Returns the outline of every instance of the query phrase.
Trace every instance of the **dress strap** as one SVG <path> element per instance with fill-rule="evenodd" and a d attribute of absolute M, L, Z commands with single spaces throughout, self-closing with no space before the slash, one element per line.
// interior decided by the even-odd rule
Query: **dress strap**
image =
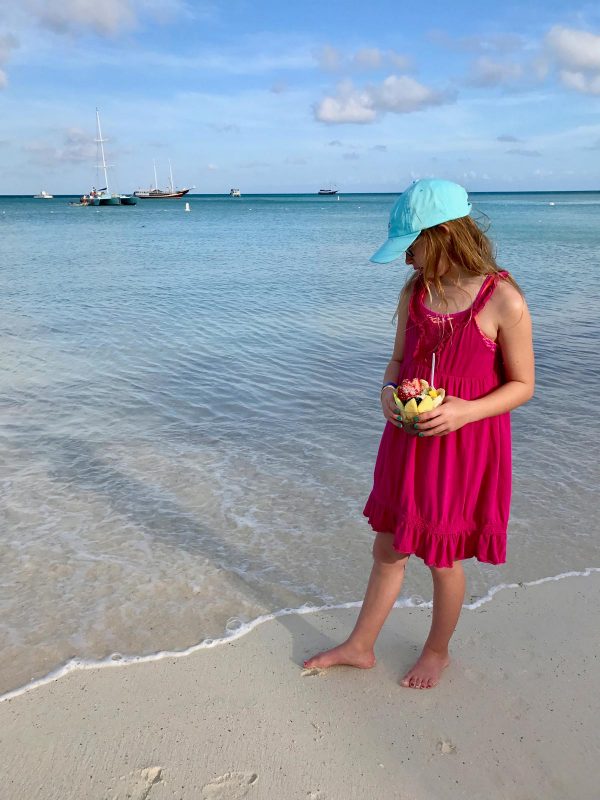
<path fill-rule="evenodd" d="M 509 273 L 506 271 L 498 271 L 487 276 L 484 281 L 471 307 L 471 316 L 475 316 L 480 313 L 491 297 L 500 279 L 506 279 Z"/>

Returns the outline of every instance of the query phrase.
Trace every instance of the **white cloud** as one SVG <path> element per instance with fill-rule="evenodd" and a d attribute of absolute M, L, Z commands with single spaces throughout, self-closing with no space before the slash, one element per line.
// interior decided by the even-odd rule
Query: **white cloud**
<path fill-rule="evenodd" d="M 56 33 L 68 33 L 83 28 L 90 28 L 100 35 L 114 35 L 126 29 L 134 27 L 136 22 L 136 13 L 132 0 L 103 0 L 99 2 L 95 0 L 62 0 L 58 2 L 54 0 L 27 0 L 27 5 L 30 11 L 41 25 Z"/>
<path fill-rule="evenodd" d="M 357 51 L 352 58 L 353 63 L 360 68 L 372 69 L 376 69 L 381 67 L 383 63 L 383 54 L 378 48 L 364 48 Z"/>
<path fill-rule="evenodd" d="M 546 45 L 560 67 L 570 71 L 600 71 L 600 36 L 586 31 L 567 28 L 555 25 L 548 33 L 546 37 Z"/>
<path fill-rule="evenodd" d="M 8 60 L 13 49 L 16 49 L 19 45 L 19 40 L 10 33 L 0 36 L 0 63 L 4 63 Z"/>
<path fill-rule="evenodd" d="M 412 63 L 410 58 L 394 51 L 388 51 L 387 56 L 388 59 L 391 64 L 398 69 L 403 70 L 407 70 L 412 67 Z"/>
<path fill-rule="evenodd" d="M 434 43 L 455 51 L 478 53 L 506 54 L 525 49 L 526 43 L 522 36 L 511 34 L 499 34 L 459 37 L 455 37 L 442 30 L 431 30 L 428 34 L 428 38 Z"/>
<path fill-rule="evenodd" d="M 329 45 L 325 45 L 314 53 L 318 65 L 323 71 L 334 72 L 345 70 L 354 72 L 361 71 L 372 71 L 391 66 L 397 69 L 406 70 L 411 69 L 411 59 L 393 50 L 384 50 L 374 47 L 363 47 L 352 53 L 344 53 L 339 49 Z"/>
<path fill-rule="evenodd" d="M 522 78 L 524 73 L 523 66 L 515 62 L 504 62 L 495 61 L 486 57 L 481 57 L 475 62 L 472 75 L 469 81 L 470 85 L 481 87 L 488 87 L 499 86 L 515 82 Z"/>
<path fill-rule="evenodd" d="M 573 72 L 564 70 L 559 73 L 562 83 L 567 87 L 585 94 L 600 95 L 600 72 L 594 75 L 585 74 L 584 72 Z"/>
<path fill-rule="evenodd" d="M 409 113 L 433 105 L 441 105 L 450 100 L 448 96 L 430 89 L 409 76 L 399 76 L 391 75 L 372 91 L 376 106 L 380 109 L 397 113 Z"/>
<path fill-rule="evenodd" d="M 327 123 L 366 123 L 373 122 L 377 116 L 377 112 L 373 107 L 373 103 L 368 91 L 355 89 L 351 81 L 345 81 L 338 86 L 337 97 L 325 97 L 314 109 L 315 119 Z"/>
<path fill-rule="evenodd" d="M 314 109 L 315 119 L 330 124 L 339 123 L 370 123 L 386 112 L 397 113 L 408 113 L 454 101 L 453 95 L 432 90 L 409 76 L 390 75 L 377 85 L 369 85 L 363 88 L 356 88 L 351 81 L 344 81 L 337 86 L 337 95 L 325 97 Z"/>
<path fill-rule="evenodd" d="M 71 34 L 90 29 L 100 36 L 115 36 L 136 26 L 141 18 L 148 16 L 160 24 L 165 24 L 182 15 L 191 16 L 202 14 L 202 8 L 191 11 L 183 0 L 59 0 L 25 0 L 25 9 L 30 17 L 36 20 L 39 25 L 58 34 Z"/>
<path fill-rule="evenodd" d="M 63 163 L 87 163 L 92 164 L 96 157 L 96 144 L 87 133 L 77 128 L 69 128 L 64 131 L 62 144 L 58 146 L 39 140 L 27 142 L 23 145 L 23 150 L 30 155 L 30 160 L 36 163 L 51 167 Z"/>
<path fill-rule="evenodd" d="M 325 45 L 315 52 L 315 56 L 319 68 L 325 71 L 336 71 L 340 69 L 342 65 L 343 59 L 342 53 L 336 48 L 330 45 Z"/>
<path fill-rule="evenodd" d="M 546 50 L 557 67 L 560 80 L 565 87 L 584 94 L 600 95 L 600 36 L 587 31 L 558 26 L 554 26 L 548 33 L 545 40 Z"/>
<path fill-rule="evenodd" d="M 10 33 L 0 36 L 0 65 L 4 64 L 8 61 L 13 50 L 19 47 L 19 40 Z M 6 88 L 8 81 L 6 73 L 3 69 L 0 69 L 0 90 Z"/>

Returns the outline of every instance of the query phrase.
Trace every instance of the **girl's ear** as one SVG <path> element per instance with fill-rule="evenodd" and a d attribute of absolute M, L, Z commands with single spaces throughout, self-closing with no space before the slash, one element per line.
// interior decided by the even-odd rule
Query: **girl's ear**
<path fill-rule="evenodd" d="M 448 234 L 450 230 L 448 225 L 444 223 L 442 223 L 437 226 L 437 227 L 446 234 Z"/>

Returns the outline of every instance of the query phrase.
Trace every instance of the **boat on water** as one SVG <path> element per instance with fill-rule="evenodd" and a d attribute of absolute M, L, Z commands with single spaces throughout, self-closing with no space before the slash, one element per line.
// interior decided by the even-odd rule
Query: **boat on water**
<path fill-rule="evenodd" d="M 109 186 L 108 173 L 108 167 L 106 160 L 104 148 L 104 144 L 107 140 L 102 137 L 99 111 L 96 107 L 96 119 L 97 135 L 96 142 L 99 147 L 99 153 L 101 156 L 101 164 L 98 162 L 98 169 L 102 169 L 104 175 L 105 187 L 100 189 L 92 188 L 89 193 L 81 196 L 78 203 L 70 203 L 70 205 L 83 206 L 110 206 L 135 205 L 137 201 L 133 196 L 117 193 L 112 193 Z"/>
<path fill-rule="evenodd" d="M 232 188 L 231 190 L 230 188 L 229 196 L 232 197 L 241 197 L 241 190 L 238 188 Z"/>
<path fill-rule="evenodd" d="M 53 199 L 53 195 L 49 193 L 44 190 L 42 190 L 37 194 L 32 197 L 35 199 Z"/>
<path fill-rule="evenodd" d="M 170 182 L 167 189 L 159 189 L 156 171 L 156 165 L 155 161 L 153 162 L 154 168 L 154 186 L 146 190 L 136 190 L 133 194 L 136 198 L 143 199 L 176 199 L 185 196 L 190 190 L 189 188 L 177 189 L 174 184 L 172 172 L 172 167 L 169 159 L 169 168 Z"/>
<path fill-rule="evenodd" d="M 336 195 L 339 191 L 335 188 L 332 187 L 328 188 L 323 188 L 319 189 L 318 194 L 319 195 Z"/>

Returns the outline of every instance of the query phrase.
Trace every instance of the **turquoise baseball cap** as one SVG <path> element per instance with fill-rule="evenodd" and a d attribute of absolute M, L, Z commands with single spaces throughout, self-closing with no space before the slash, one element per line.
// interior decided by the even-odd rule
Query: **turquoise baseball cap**
<path fill-rule="evenodd" d="M 401 195 L 391 209 L 388 227 L 388 239 L 370 259 L 374 263 L 388 263 L 401 256 L 419 236 L 422 230 L 456 219 L 468 216 L 471 210 L 471 205 L 468 201 L 467 191 L 460 185 L 450 181 L 439 179 L 424 179 L 413 182 Z"/>

